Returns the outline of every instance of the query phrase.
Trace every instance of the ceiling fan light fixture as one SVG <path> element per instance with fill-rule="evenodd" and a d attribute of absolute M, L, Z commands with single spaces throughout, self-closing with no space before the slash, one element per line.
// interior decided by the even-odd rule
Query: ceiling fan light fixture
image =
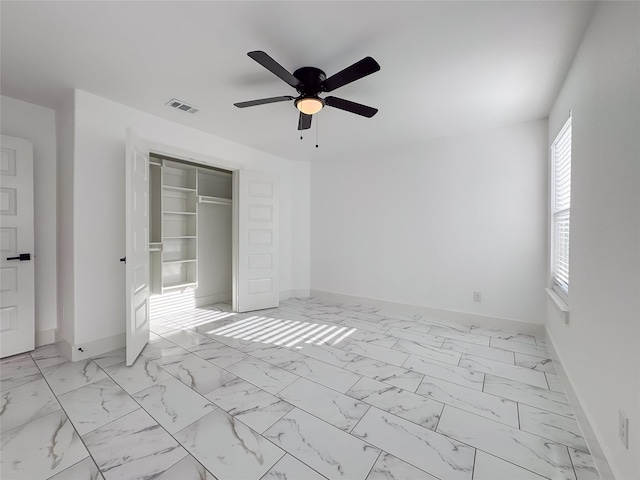
<path fill-rule="evenodd" d="M 319 112 L 324 106 L 324 101 L 318 97 L 314 96 L 310 97 L 303 97 L 296 100 L 295 103 L 296 108 L 301 112 L 308 115 L 312 115 Z"/>

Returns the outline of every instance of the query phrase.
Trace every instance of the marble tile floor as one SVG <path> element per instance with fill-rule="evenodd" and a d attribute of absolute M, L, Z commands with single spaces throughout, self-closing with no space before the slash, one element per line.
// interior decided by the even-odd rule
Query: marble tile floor
<path fill-rule="evenodd" d="M 159 317 L 152 320 L 150 341 L 132 367 L 126 367 L 124 348 L 80 362 L 68 362 L 55 344 L 1 360 L 0 367 L 0 477 L 4 480 L 22 479 L 307 480 L 324 479 L 367 480 L 431 479 L 448 480 L 595 480 L 600 479 L 543 340 L 534 336 L 356 305 L 330 304 L 311 299 L 288 299 L 276 309 L 234 315 L 224 304 Z"/>

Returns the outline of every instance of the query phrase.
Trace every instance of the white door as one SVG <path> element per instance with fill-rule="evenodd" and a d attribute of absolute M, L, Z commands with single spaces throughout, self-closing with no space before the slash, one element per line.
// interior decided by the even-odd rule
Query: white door
<path fill-rule="evenodd" d="M 149 294 L 150 290 L 149 269 L 149 151 L 145 143 L 133 134 L 132 130 L 127 130 L 125 180 L 126 214 L 126 364 L 131 366 L 149 340 Z"/>
<path fill-rule="evenodd" d="M 34 261 L 33 172 L 33 148 L 31 142 L 24 139 L 2 135 L 1 144 L 0 190 L 0 286 L 0 358 L 35 349 L 34 275 Z"/>
<path fill-rule="evenodd" d="M 236 172 L 237 212 L 237 250 L 236 254 L 237 264 L 233 309 L 238 312 L 244 312 L 275 307 L 279 306 L 278 257 L 278 228 L 279 222 L 277 181 L 273 176 L 262 172 L 241 170 Z"/>

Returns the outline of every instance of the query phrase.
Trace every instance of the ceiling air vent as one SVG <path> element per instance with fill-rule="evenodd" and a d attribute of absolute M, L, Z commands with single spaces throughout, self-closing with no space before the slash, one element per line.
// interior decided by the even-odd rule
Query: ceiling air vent
<path fill-rule="evenodd" d="M 165 104 L 173 108 L 175 108 L 182 111 L 190 113 L 195 113 L 199 111 L 199 109 L 193 106 L 181 101 L 174 98 Z"/>

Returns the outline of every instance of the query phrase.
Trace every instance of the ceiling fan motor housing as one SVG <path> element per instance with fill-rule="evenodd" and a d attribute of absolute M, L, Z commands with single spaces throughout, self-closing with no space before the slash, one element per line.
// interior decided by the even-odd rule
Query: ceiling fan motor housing
<path fill-rule="evenodd" d="M 298 79 L 301 83 L 295 89 L 300 93 L 302 97 L 316 97 L 322 90 L 321 84 L 326 78 L 326 74 L 320 69 L 313 67 L 303 67 L 296 70 L 293 74 L 294 77 Z"/>

